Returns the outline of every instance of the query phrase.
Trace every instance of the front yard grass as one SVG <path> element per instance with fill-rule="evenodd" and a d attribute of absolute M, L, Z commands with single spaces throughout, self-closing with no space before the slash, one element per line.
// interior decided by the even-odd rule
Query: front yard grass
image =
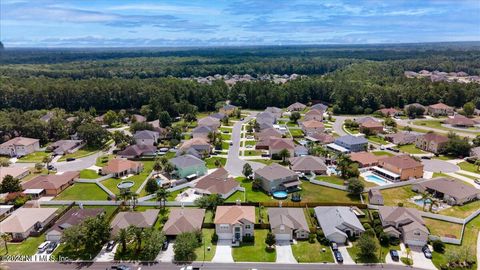
<path fill-rule="evenodd" d="M 213 258 L 215 254 L 216 249 L 216 245 L 211 243 L 211 239 L 213 234 L 214 234 L 214 229 L 202 229 L 202 245 L 199 247 L 195 249 L 196 259 L 198 261 L 211 261 Z M 208 247 L 210 247 L 210 250 L 208 250 Z"/>
<path fill-rule="evenodd" d="M 256 145 L 256 141 L 254 140 L 248 140 L 246 141 L 245 142 L 245 146 L 248 145 Z"/>
<path fill-rule="evenodd" d="M 54 198 L 54 200 L 107 200 L 108 194 L 103 190 L 95 183 L 76 183 L 69 187 L 61 193 Z"/>
<path fill-rule="evenodd" d="M 262 152 L 257 150 L 244 150 L 244 156 L 261 156 Z"/>
<path fill-rule="evenodd" d="M 385 145 L 389 144 L 389 142 L 388 142 L 384 139 L 380 137 L 375 135 L 376 136 L 371 136 L 365 137 L 370 141 L 378 144 Z"/>
<path fill-rule="evenodd" d="M 100 150 L 96 148 L 91 148 L 85 147 L 81 149 L 80 149 L 73 153 L 64 155 L 57 161 L 66 161 L 67 158 L 76 158 L 74 159 L 85 157 L 96 153 Z"/>
<path fill-rule="evenodd" d="M 454 223 L 439 220 L 427 218 L 423 218 L 427 227 L 432 235 L 443 237 L 448 237 L 460 239 L 461 236 L 462 226 L 463 225 Z"/>
<path fill-rule="evenodd" d="M 96 171 L 88 169 L 85 169 L 80 171 L 80 178 L 85 179 L 96 179 L 100 177 L 100 176 Z"/>
<path fill-rule="evenodd" d="M 44 157 L 50 156 L 50 153 L 48 153 L 44 151 L 37 151 L 39 152 L 34 152 L 18 159 L 17 162 L 22 163 L 42 163 Z"/>
<path fill-rule="evenodd" d="M 267 244 L 266 246 L 265 241 L 268 231 L 268 230 L 254 230 L 255 239 L 254 243 L 243 243 L 238 247 L 232 247 L 232 253 L 234 261 L 239 262 L 275 262 L 276 258 L 276 253 L 275 249 L 267 249 Z"/>
<path fill-rule="evenodd" d="M 222 139 L 225 140 L 231 140 L 231 135 L 229 134 L 222 133 L 221 136 Z"/>
<path fill-rule="evenodd" d="M 373 151 L 375 152 L 370 152 L 373 154 L 377 156 L 393 156 L 395 155 L 391 153 L 386 151 Z"/>
<path fill-rule="evenodd" d="M 307 239 L 302 241 L 297 241 L 297 243 L 292 245 L 292 251 L 295 258 L 299 263 L 313 263 L 318 262 L 329 263 L 333 263 L 334 261 L 332 253 L 329 247 L 322 245 L 317 241 L 310 243 Z M 325 252 L 322 251 L 323 248 L 325 248 Z"/>
<path fill-rule="evenodd" d="M 467 171 L 480 174 L 480 170 L 478 170 L 478 167 L 471 163 L 464 161 L 457 164 L 461 169 Z"/>
<path fill-rule="evenodd" d="M 217 157 L 212 157 L 205 159 L 206 165 L 208 169 L 213 169 L 219 167 L 215 165 L 216 160 L 219 160 L 221 163 L 222 167 L 225 166 L 227 160 L 225 159 L 227 158 Z"/>
<path fill-rule="evenodd" d="M 405 144 L 407 145 L 403 145 L 395 147 L 396 148 L 403 152 L 411 154 L 424 154 L 428 153 L 418 148 L 413 144 Z"/>
<path fill-rule="evenodd" d="M 96 161 L 96 164 L 94 165 L 101 167 L 105 166 L 108 162 L 110 160 L 115 158 L 115 155 L 104 155 L 99 157 L 98 157 Z"/>
<path fill-rule="evenodd" d="M 300 129 L 289 129 L 290 133 L 291 133 L 292 137 L 297 138 L 303 137 L 304 135 L 302 130 Z"/>
<path fill-rule="evenodd" d="M 25 240 L 19 243 L 7 243 L 9 253 L 6 253 L 3 242 L 0 246 L 1 254 L 4 255 L 11 255 L 30 256 L 34 255 L 37 251 L 40 244 L 45 241 L 45 237 L 46 236 L 43 235 L 36 237 L 29 237 Z"/>

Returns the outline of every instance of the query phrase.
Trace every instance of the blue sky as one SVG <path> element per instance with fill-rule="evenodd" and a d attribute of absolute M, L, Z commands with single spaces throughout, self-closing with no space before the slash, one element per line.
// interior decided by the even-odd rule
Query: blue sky
<path fill-rule="evenodd" d="M 222 46 L 255 45 L 321 44 L 407 43 L 414 42 L 457 41 L 480 41 L 480 0 L 465 1 L 459 0 L 454 1 L 440 0 L 431 1 L 403 0 L 368 1 L 344 0 L 308 0 L 273 0 L 190 1 L 106 0 L 0 0 L 0 40 L 8 47 L 95 47 L 132 46 Z"/>

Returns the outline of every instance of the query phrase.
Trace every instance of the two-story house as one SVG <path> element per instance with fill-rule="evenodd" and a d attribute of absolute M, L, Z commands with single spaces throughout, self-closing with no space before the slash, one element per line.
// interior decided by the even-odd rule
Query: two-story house
<path fill-rule="evenodd" d="M 267 192 L 270 193 L 277 191 L 283 191 L 296 190 L 301 183 L 298 179 L 298 175 L 293 171 L 278 164 L 274 163 L 274 164 L 259 169 L 254 172 L 254 178 L 260 180 L 262 188 Z"/>
<path fill-rule="evenodd" d="M 255 206 L 247 206 L 233 205 L 231 206 L 217 206 L 215 216 L 214 222 L 215 226 L 215 231 L 218 236 L 218 240 L 230 240 L 235 243 L 241 242 L 245 236 L 252 237 L 254 236 L 255 212 Z"/>

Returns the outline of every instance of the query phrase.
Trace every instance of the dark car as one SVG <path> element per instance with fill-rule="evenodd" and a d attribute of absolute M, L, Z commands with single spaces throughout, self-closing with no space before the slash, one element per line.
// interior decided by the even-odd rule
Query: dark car
<path fill-rule="evenodd" d="M 430 159 L 432 158 L 428 156 L 422 156 L 421 159 L 431 160 Z"/>
<path fill-rule="evenodd" d="M 425 245 L 422 249 L 423 252 L 425 257 L 428 259 L 432 259 L 432 254 L 429 248 L 427 248 L 429 247 Z"/>
<path fill-rule="evenodd" d="M 337 262 L 339 263 L 343 263 L 343 257 L 340 251 L 336 250 L 335 252 L 334 250 L 334 255 Z"/>
<path fill-rule="evenodd" d="M 389 147 L 386 149 L 397 153 L 401 151 L 398 149 L 393 148 Z"/>
<path fill-rule="evenodd" d="M 130 270 L 131 268 L 129 266 L 125 265 L 114 265 L 116 266 L 111 266 L 111 269 L 122 270 Z"/>
<path fill-rule="evenodd" d="M 399 261 L 399 256 L 397 250 L 390 250 L 390 255 L 393 261 Z"/>
<path fill-rule="evenodd" d="M 475 183 L 479 185 L 480 185 L 480 179 L 475 179 L 474 182 Z"/>
<path fill-rule="evenodd" d="M 115 241 L 112 240 L 108 242 L 106 247 L 106 251 L 109 252 L 111 252 L 113 249 L 115 245 Z"/>
<path fill-rule="evenodd" d="M 68 162 L 76 160 L 75 158 L 67 158 L 66 161 Z"/>
<path fill-rule="evenodd" d="M 58 242 L 51 242 L 48 246 L 46 250 L 46 253 L 50 254 L 51 253 L 54 251 L 58 244 L 56 243 Z"/>
<path fill-rule="evenodd" d="M 167 239 L 163 242 L 162 246 L 162 250 L 164 251 L 167 250 L 169 244 L 169 240 Z"/>
<path fill-rule="evenodd" d="M 331 245 L 331 247 L 333 251 L 337 251 L 338 249 L 338 245 L 334 242 L 332 242 Z"/>

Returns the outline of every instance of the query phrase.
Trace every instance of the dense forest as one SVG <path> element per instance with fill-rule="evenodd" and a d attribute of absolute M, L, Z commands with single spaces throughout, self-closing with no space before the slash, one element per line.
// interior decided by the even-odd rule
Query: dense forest
<path fill-rule="evenodd" d="M 406 79 L 403 74 L 406 70 L 418 71 L 423 69 L 450 72 L 464 71 L 471 75 L 480 75 L 480 43 L 440 43 L 431 44 L 351 46 L 311 46 L 167 49 L 43 49 L 4 49 L 0 58 L 0 109 L 16 108 L 24 110 L 62 108 L 68 111 L 93 108 L 99 111 L 126 109 L 139 110 L 142 105 L 148 105 L 156 111 L 166 111 L 173 115 L 177 113 L 175 104 L 183 100 L 197 106 L 200 111 L 213 110 L 217 102 L 228 99 L 244 108 L 262 109 L 267 106 L 287 106 L 296 101 L 304 102 L 319 101 L 331 104 L 337 113 L 368 113 L 382 107 L 401 107 L 405 104 L 419 102 L 427 105 L 441 101 L 454 106 L 460 106 L 472 100 L 480 108 L 480 84 L 433 82 L 427 79 Z M 280 84 L 262 81 L 236 83 L 231 89 L 222 81 L 217 81 L 210 85 L 174 77 L 205 76 L 219 74 L 249 74 L 255 77 L 265 74 L 293 74 L 307 75 L 307 77 Z"/>

